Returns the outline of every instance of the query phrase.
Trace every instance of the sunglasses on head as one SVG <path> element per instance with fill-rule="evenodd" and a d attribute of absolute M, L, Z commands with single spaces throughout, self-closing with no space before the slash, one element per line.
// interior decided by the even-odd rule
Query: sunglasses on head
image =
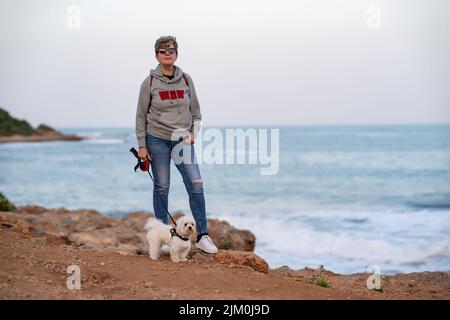
<path fill-rule="evenodd" d="M 177 50 L 174 48 L 170 48 L 166 50 L 164 49 L 160 49 L 159 48 L 158 53 L 165 55 L 166 54 L 174 55 L 173 54 L 177 53 Z"/>

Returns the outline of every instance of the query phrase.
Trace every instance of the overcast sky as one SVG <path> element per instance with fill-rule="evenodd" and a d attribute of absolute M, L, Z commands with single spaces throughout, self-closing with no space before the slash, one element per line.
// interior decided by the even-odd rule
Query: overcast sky
<path fill-rule="evenodd" d="M 450 122 L 450 26 L 450 0 L 371 0 L 245 1 L 241 0 L 212 1 L 178 0 L 165 1 L 61 0 L 0 0 L 0 105 L 16 117 L 28 120 L 34 126 L 43 123 L 56 127 L 134 126 L 139 86 L 150 70 L 157 65 L 153 49 L 155 40 L 162 35 L 175 35 L 179 43 L 179 57 L 176 64 L 192 76 L 199 98 L 205 126 L 239 125 L 435 123 Z M 75 11 L 67 9 L 73 4 L 80 10 L 79 29 Z"/>

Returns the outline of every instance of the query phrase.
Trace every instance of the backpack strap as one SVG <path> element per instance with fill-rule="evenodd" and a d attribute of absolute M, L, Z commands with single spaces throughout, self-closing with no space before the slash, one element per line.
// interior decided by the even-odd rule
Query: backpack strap
<path fill-rule="evenodd" d="M 185 74 L 184 72 L 182 76 L 185 81 L 187 86 L 189 89 L 189 98 L 190 96 L 190 88 L 189 83 Z"/>
<path fill-rule="evenodd" d="M 153 75 L 150 75 L 150 86 L 149 84 L 150 94 L 149 105 L 147 110 L 147 114 L 148 114 L 150 109 L 152 96 L 151 89 L 152 84 L 153 80 Z"/>
<path fill-rule="evenodd" d="M 184 72 L 183 75 L 182 74 L 184 81 L 185 79 L 186 85 L 189 87 L 187 88 L 191 88 L 189 86 L 189 83 L 185 74 Z"/>

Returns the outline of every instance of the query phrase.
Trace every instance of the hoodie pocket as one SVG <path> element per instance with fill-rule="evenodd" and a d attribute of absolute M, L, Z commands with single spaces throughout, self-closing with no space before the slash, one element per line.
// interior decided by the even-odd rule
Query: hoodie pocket
<path fill-rule="evenodd" d="M 165 108 L 163 112 L 161 112 L 160 117 L 160 121 L 165 125 L 173 129 L 186 128 L 190 126 L 190 115 L 189 117 L 190 112 L 188 108 L 182 104 L 173 104 L 175 105 L 170 105 Z"/>

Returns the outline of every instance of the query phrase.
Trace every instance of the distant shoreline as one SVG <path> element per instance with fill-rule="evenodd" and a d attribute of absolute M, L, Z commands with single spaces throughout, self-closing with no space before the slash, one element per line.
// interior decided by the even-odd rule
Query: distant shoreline
<path fill-rule="evenodd" d="M 0 136 L 0 143 L 23 142 L 34 142 L 57 141 L 80 141 L 86 138 L 75 135 L 67 135 L 56 132 L 49 132 L 42 134 L 34 134 L 27 136 L 16 134 L 9 136 Z"/>
<path fill-rule="evenodd" d="M 0 108 L 0 143 L 17 142 L 31 142 L 54 141 L 81 141 L 83 138 L 76 135 L 66 135 L 45 124 L 40 124 L 37 128 L 33 128 L 26 120 L 17 119 L 10 115 L 8 111 Z"/>

